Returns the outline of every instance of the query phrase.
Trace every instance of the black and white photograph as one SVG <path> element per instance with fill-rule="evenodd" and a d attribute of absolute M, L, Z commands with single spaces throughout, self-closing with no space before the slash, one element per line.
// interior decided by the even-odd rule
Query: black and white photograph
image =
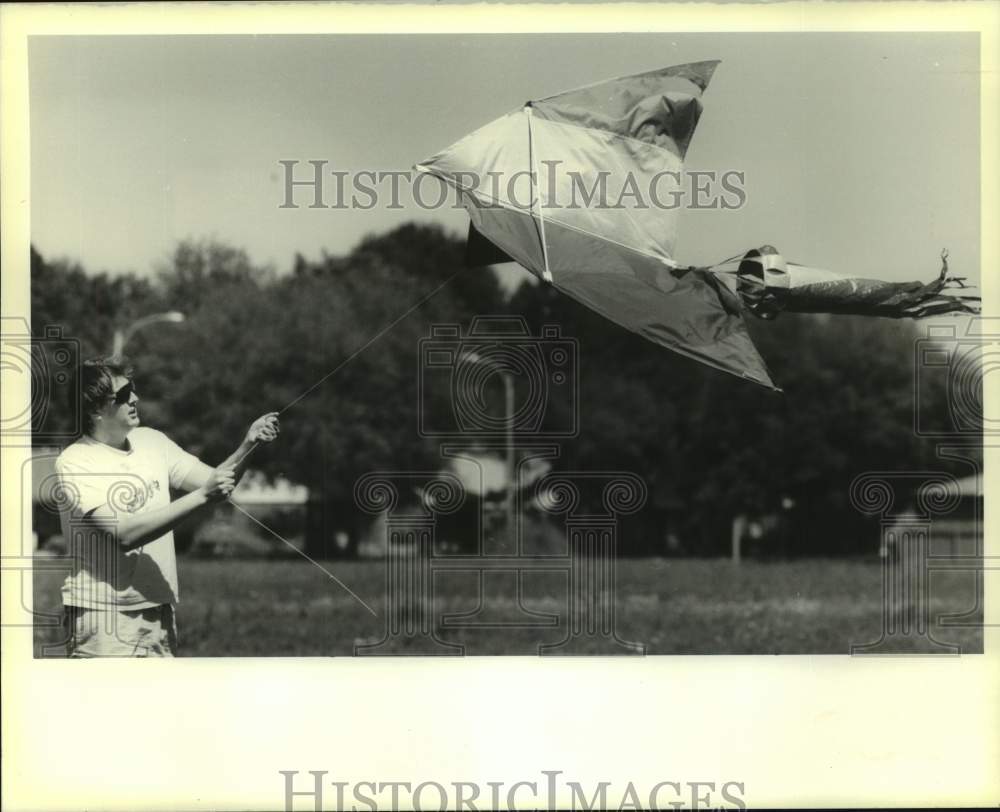
<path fill-rule="evenodd" d="M 434 31 L 350 32 L 331 23 L 290 31 L 76 29 L 68 23 L 23 37 L 22 143 L 25 234 L 4 233 L 4 271 L 25 288 L 3 311 L 3 388 L 25 394 L 3 404 L 4 487 L 20 494 L 4 517 L 5 647 L 71 690 L 74 670 L 136 684 L 143 668 L 265 669 L 275 681 L 321 665 L 332 681 L 358 667 L 389 686 L 410 668 L 451 679 L 461 668 L 613 669 L 619 694 L 640 664 L 733 677 L 766 655 L 776 669 L 817 662 L 853 669 L 985 668 L 990 647 L 991 561 L 984 506 L 990 440 L 997 424 L 987 395 L 1000 327 L 985 306 L 996 253 L 983 209 L 997 179 L 984 116 L 997 84 L 982 71 L 997 46 L 977 29 L 865 30 L 863 26 L 671 32 L 661 16 L 649 30 Z M 269 765 L 273 795 L 256 806 L 234 790 L 232 809 L 752 808 L 773 803 L 915 805 L 910 786 L 897 795 L 790 796 L 719 767 L 608 782 L 568 771 L 555 755 L 519 780 L 455 774 L 440 782 L 355 770 L 338 784 L 329 760 Z M 998 775 L 976 765 L 1000 744 L 993 734 L 969 762 L 968 795 L 922 795 L 928 803 L 997 803 Z M 124 804 L 108 785 L 107 809 Z M 599 698 L 580 712 L 600 716 Z"/>

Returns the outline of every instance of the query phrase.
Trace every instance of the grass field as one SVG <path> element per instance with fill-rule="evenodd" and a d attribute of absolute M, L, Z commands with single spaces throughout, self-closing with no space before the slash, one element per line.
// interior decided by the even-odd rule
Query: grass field
<path fill-rule="evenodd" d="M 624 559 L 617 564 L 616 625 L 619 639 L 645 644 L 647 654 L 848 654 L 852 645 L 879 640 L 883 622 L 881 564 L 876 560 L 807 560 L 767 563 L 747 561 L 736 567 L 726 560 L 658 559 Z M 381 561 L 323 562 L 335 575 L 378 614 L 378 618 L 327 575 L 306 561 L 211 560 L 184 558 L 179 562 L 182 600 L 178 615 L 182 656 L 352 656 L 356 644 L 382 639 L 386 629 L 385 568 Z M 431 616 L 439 640 L 464 646 L 465 654 L 536 654 L 541 643 L 557 643 L 565 637 L 566 579 L 561 573 L 529 573 L 524 576 L 522 607 L 559 618 L 559 626 L 467 628 L 442 627 L 441 616 L 475 610 L 480 589 L 474 573 L 439 573 Z M 982 652 L 981 629 L 943 627 L 935 621 L 940 614 L 969 612 L 976 607 L 976 574 L 951 572 L 930 574 L 930 630 L 937 641 L 960 645 L 963 653 Z M 35 653 L 40 657 L 44 643 L 54 647 L 48 656 L 59 656 L 62 632 L 51 620 L 59 612 L 61 573 L 35 571 L 34 586 L 36 620 Z M 485 609 L 493 620 L 510 621 L 518 609 L 510 580 L 508 597 L 491 587 Z M 612 640 L 593 634 L 559 653 L 610 654 L 618 651 Z M 421 653 L 418 642 L 408 639 L 399 644 L 400 653 Z M 926 647 L 921 638 L 904 646 L 906 651 Z"/>

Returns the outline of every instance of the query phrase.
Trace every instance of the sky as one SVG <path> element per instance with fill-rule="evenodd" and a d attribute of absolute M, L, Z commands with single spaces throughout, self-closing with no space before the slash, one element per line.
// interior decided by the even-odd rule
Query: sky
<path fill-rule="evenodd" d="M 287 273 L 297 252 L 309 259 L 348 252 L 366 234 L 382 232 L 409 220 L 435 222 L 464 235 L 469 220 L 462 210 L 425 211 L 413 205 L 407 186 L 400 195 L 401 209 L 390 209 L 388 193 L 374 209 L 310 209 L 300 193 L 296 210 L 284 208 L 284 160 L 296 160 L 305 178 L 310 160 L 326 160 L 329 171 L 404 171 L 491 120 L 538 98 L 596 81 L 690 61 L 722 59 L 704 99 L 705 109 L 687 156 L 688 170 L 745 172 L 746 204 L 739 210 L 682 211 L 675 259 L 704 265 L 768 242 L 792 261 L 895 280 L 932 278 L 939 269 L 940 249 L 948 247 L 953 273 L 979 279 L 979 47 L 977 34 L 901 33 L 660 34 L 33 37 L 29 46 L 32 241 L 44 257 L 76 259 L 91 271 L 153 273 L 181 239 L 214 238 L 244 249 L 257 262 Z M 508 284 L 528 274 L 513 269 Z"/>

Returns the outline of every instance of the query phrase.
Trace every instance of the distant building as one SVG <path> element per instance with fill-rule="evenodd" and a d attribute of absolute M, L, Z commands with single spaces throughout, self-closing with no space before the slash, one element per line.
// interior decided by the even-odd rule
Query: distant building
<path fill-rule="evenodd" d="M 280 476 L 269 483 L 262 473 L 250 470 L 246 472 L 232 498 L 234 504 L 274 531 L 270 532 L 228 503 L 222 503 L 175 529 L 175 540 L 179 551 L 190 551 L 197 555 L 226 557 L 294 554 L 293 548 L 303 550 L 305 542 L 306 512 L 310 489 Z M 56 481 L 54 463 L 62 449 L 56 448 L 35 448 L 29 466 L 25 473 L 31 476 L 32 518 L 30 531 L 32 554 L 41 556 L 64 555 L 67 547 L 62 537 L 59 511 L 53 500 L 53 487 Z"/>
<path fill-rule="evenodd" d="M 304 549 L 309 489 L 280 476 L 269 482 L 261 472 L 247 471 L 231 498 L 233 504 L 221 503 L 184 534 L 185 538 L 179 540 L 179 547 L 190 548 L 191 554 L 206 557 L 254 557 L 292 555 Z"/>
<path fill-rule="evenodd" d="M 459 480 L 464 497 L 458 510 L 436 518 L 436 551 L 443 553 L 475 552 L 496 535 L 506 535 L 505 510 L 509 479 L 507 462 L 502 451 L 470 448 L 446 458 L 440 471 Z M 530 458 L 519 461 L 517 472 L 521 512 L 538 513 L 537 498 L 545 498 L 546 494 L 534 495 L 534 489 L 539 480 L 552 470 L 548 459 Z M 385 556 L 386 550 L 386 514 L 381 514 L 372 520 L 360 537 L 357 550 L 359 556 L 369 558 Z M 420 503 L 425 502 L 423 509 L 434 511 L 425 492 L 414 490 L 412 508 L 418 512 Z M 407 505 L 399 508 L 401 513 L 407 512 Z M 401 548 L 398 553 L 406 555 L 408 551 Z"/>
<path fill-rule="evenodd" d="M 248 470 L 240 482 L 232 497 L 233 502 L 243 507 L 260 506 L 288 508 L 305 506 L 309 499 L 309 490 L 306 486 L 294 483 L 284 477 L 278 476 L 270 483 L 261 472 Z"/>

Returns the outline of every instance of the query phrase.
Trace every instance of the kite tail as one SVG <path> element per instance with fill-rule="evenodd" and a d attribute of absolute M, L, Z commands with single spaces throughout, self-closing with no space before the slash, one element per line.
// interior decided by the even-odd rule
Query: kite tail
<path fill-rule="evenodd" d="M 833 272 L 787 262 L 771 245 L 748 251 L 740 260 L 733 259 L 712 267 L 713 273 L 735 275 L 736 289 L 746 309 L 762 319 L 774 319 L 780 312 L 823 313 L 901 318 L 920 318 L 948 313 L 980 314 L 981 296 L 957 291 L 972 291 L 963 278 L 948 275 L 947 251 L 942 251 L 942 267 L 937 279 L 925 284 L 918 281 L 898 283 Z"/>

